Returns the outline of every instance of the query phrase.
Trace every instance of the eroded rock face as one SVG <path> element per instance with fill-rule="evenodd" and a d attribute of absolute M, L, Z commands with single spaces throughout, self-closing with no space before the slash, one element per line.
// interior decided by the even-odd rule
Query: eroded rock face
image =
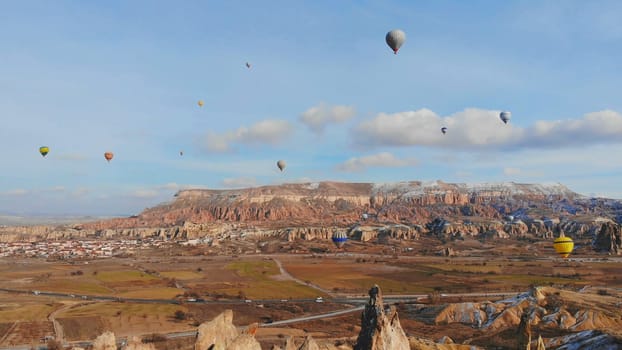
<path fill-rule="evenodd" d="M 253 334 L 245 333 L 240 334 L 237 329 L 233 324 L 233 314 L 232 310 L 226 310 L 212 320 L 204 323 L 199 326 L 197 338 L 195 345 L 195 350 L 261 350 L 261 346 L 254 337 Z"/>
<path fill-rule="evenodd" d="M 305 340 L 301 346 L 300 345 L 299 350 L 320 350 L 319 346 L 311 336 L 307 336 Z"/>
<path fill-rule="evenodd" d="M 571 334 L 566 336 L 553 338 L 549 340 L 547 346 L 559 350 L 616 350 L 622 348 L 622 336 L 618 334 L 608 334 L 608 333 L 596 330 L 589 330 Z"/>
<path fill-rule="evenodd" d="M 410 181 L 390 184 L 323 182 L 315 183 L 289 184 L 232 190 L 181 190 L 174 201 L 150 208 L 135 216 L 73 225 L 55 226 L 0 227 L 0 242 L 31 241 L 92 237 L 99 238 L 128 237 L 137 238 L 158 237 L 176 240 L 207 237 L 227 239 L 233 235 L 275 236 L 285 240 L 329 240 L 334 230 L 348 229 L 349 239 L 385 243 L 392 239 L 415 240 L 424 235 L 432 235 L 441 239 L 475 236 L 494 239 L 504 239 L 518 237 L 552 239 L 559 229 L 574 239 L 591 240 L 596 234 L 595 248 L 617 255 L 622 251 L 619 226 L 609 219 L 622 217 L 622 202 L 613 200 L 587 199 L 560 185 L 535 185 L 511 183 L 491 184 L 450 184 L 439 181 L 431 182 Z M 531 207 L 546 213 L 551 217 L 532 217 Z M 603 222 L 607 222 L 611 225 L 601 230 Z"/>
<path fill-rule="evenodd" d="M 116 350 L 117 348 L 116 343 L 116 339 L 114 333 L 108 331 L 104 333 L 97 337 L 93 343 L 93 350 Z"/>
<path fill-rule="evenodd" d="M 228 344 L 225 350 L 261 350 L 261 347 L 258 341 L 251 334 L 243 333 L 232 340 L 230 344 Z M 213 348 L 217 350 L 217 347 Z"/>
<path fill-rule="evenodd" d="M 444 183 L 440 181 L 429 183 L 412 181 L 390 184 L 324 182 L 301 184 L 289 184 L 234 190 L 187 190 L 178 192 L 176 201 L 148 209 L 136 217 L 111 220 L 81 225 L 85 229 L 114 229 L 144 227 L 165 227 L 180 226 L 187 222 L 201 223 L 218 222 L 260 222 L 275 225 L 287 222 L 290 227 L 292 223 L 303 220 L 306 226 L 317 225 L 322 227 L 326 218 L 347 225 L 360 221 L 363 213 L 377 221 L 398 223 L 402 220 L 422 224 L 440 216 L 474 216 L 500 219 L 505 211 L 510 211 L 532 201 L 545 202 L 576 199 L 580 196 L 561 185 L 547 186 L 510 183 L 473 185 Z M 500 203 L 496 209 L 491 203 Z"/>
<path fill-rule="evenodd" d="M 605 222 L 600 228 L 596 234 L 593 244 L 595 249 L 602 252 L 607 252 L 611 254 L 618 255 L 622 254 L 622 230 L 619 224 L 616 224 L 612 222 Z"/>
<path fill-rule="evenodd" d="M 404 332 L 401 326 L 396 309 L 391 307 L 388 314 L 385 313 L 381 289 L 376 285 L 369 290 L 370 299 L 363 312 L 361 322 L 361 330 L 357 339 L 356 345 L 354 347 L 355 350 L 409 350 L 410 346 L 409 341 Z"/>
<path fill-rule="evenodd" d="M 435 314 L 434 323 L 438 325 L 445 325 L 453 323 L 460 323 L 489 332 L 494 332 L 509 329 L 516 329 L 523 344 L 528 340 L 530 327 L 536 325 L 540 328 L 561 329 L 577 332 L 578 331 L 600 329 L 622 329 L 622 323 L 621 313 L 618 308 L 611 308 L 610 305 L 617 305 L 617 300 L 610 296 L 586 296 L 580 293 L 568 291 L 562 291 L 549 287 L 534 287 L 530 291 L 513 298 L 497 302 L 474 302 L 447 304 Z M 572 313 L 568 312 L 568 308 L 577 309 Z M 594 304 L 594 300 L 598 300 L 599 305 Z"/>

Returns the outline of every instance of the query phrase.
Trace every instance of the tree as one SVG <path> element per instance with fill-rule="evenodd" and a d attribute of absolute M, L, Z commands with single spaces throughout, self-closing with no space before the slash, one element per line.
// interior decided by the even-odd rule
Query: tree
<path fill-rule="evenodd" d="M 187 316 L 187 315 L 184 311 L 180 310 L 177 310 L 175 313 L 175 319 L 182 321 L 182 320 L 186 320 Z"/>

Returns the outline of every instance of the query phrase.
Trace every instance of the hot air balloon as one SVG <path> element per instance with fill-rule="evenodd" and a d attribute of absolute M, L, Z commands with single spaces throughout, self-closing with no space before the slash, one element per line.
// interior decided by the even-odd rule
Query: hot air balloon
<path fill-rule="evenodd" d="M 507 111 L 502 111 L 499 116 L 502 121 L 506 124 L 511 118 L 511 112 Z"/>
<path fill-rule="evenodd" d="M 279 171 L 283 171 L 286 166 L 286 162 L 284 160 L 280 160 L 278 161 L 277 162 L 277 167 L 281 170 Z"/>
<path fill-rule="evenodd" d="M 45 146 L 41 146 L 39 149 L 40 154 L 44 157 L 49 153 L 49 147 Z"/>
<path fill-rule="evenodd" d="M 114 155 L 112 152 L 105 152 L 104 155 L 105 158 L 109 163 L 111 159 L 112 161 L 112 159 Z"/>
<path fill-rule="evenodd" d="M 204 102 L 203 100 L 199 100 L 197 103 L 199 107 L 203 107 L 204 103 Z"/>
<path fill-rule="evenodd" d="M 446 134 L 447 128 L 446 127 L 442 127 L 441 130 L 442 133 L 445 134 Z"/>
<path fill-rule="evenodd" d="M 251 64 L 247 62 L 246 61 L 246 66 L 247 68 L 251 68 Z"/>
<path fill-rule="evenodd" d="M 338 248 L 342 248 L 343 246 L 346 242 L 348 238 L 346 232 L 342 231 L 335 231 L 332 236 L 332 240 L 333 242 L 337 247 Z"/>
<path fill-rule="evenodd" d="M 397 54 L 398 51 L 405 41 L 406 37 L 405 33 L 402 30 L 396 29 L 387 33 L 385 38 L 386 42 L 390 48 L 394 51 L 394 54 Z"/>
<path fill-rule="evenodd" d="M 572 239 L 569 237 L 567 237 L 561 232 L 559 237 L 554 240 L 553 246 L 556 252 L 563 258 L 567 258 L 572 252 L 574 247 L 574 243 Z"/>

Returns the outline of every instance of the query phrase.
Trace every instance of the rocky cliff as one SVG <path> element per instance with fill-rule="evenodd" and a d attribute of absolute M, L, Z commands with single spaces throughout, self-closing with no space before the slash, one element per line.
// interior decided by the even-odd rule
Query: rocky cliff
<path fill-rule="evenodd" d="M 214 222 L 238 222 L 262 224 L 266 226 L 294 226 L 301 224 L 331 224 L 347 225 L 360 221 L 363 216 L 378 221 L 425 223 L 438 216 L 453 216 L 484 217 L 501 219 L 513 211 L 533 206 L 559 212 L 583 212 L 587 210 L 574 202 L 584 198 L 561 185 L 532 185 L 511 183 L 495 184 L 449 184 L 438 181 L 429 183 L 414 181 L 409 182 L 386 184 L 322 182 L 318 183 L 291 184 L 234 190 L 186 190 L 178 192 L 174 201 L 151 208 L 134 217 L 81 225 L 85 228 L 167 227 L 181 225 L 185 222 L 201 223 Z"/>
<path fill-rule="evenodd" d="M 126 236 L 141 238 L 153 236 L 177 239 L 192 239 L 208 236 L 246 235 L 277 236 L 287 240 L 329 239 L 334 229 L 346 229 L 351 239 L 363 241 L 390 239 L 414 240 L 426 233 L 441 239 L 471 236 L 480 236 L 500 238 L 523 237 L 550 239 L 561 231 L 574 239 L 590 241 L 597 250 L 618 254 L 620 250 L 620 232 L 616 222 L 622 215 L 622 201 L 584 197 L 561 185 L 536 185 L 511 183 L 491 184 L 450 184 L 439 181 L 427 182 L 412 181 L 386 184 L 326 182 L 284 185 L 232 190 L 186 190 L 178 192 L 173 201 L 150 208 L 135 216 L 66 226 L 0 227 L 0 241 Z M 609 223 L 608 228 L 599 235 L 603 223 Z M 598 234 L 600 238 L 592 242 Z"/>

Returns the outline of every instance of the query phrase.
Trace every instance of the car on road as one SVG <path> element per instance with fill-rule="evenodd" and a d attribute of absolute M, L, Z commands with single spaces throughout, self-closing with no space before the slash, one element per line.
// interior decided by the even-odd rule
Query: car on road
<path fill-rule="evenodd" d="M 317 297 L 315 300 L 316 303 L 323 303 L 324 301 L 322 297 Z"/>

